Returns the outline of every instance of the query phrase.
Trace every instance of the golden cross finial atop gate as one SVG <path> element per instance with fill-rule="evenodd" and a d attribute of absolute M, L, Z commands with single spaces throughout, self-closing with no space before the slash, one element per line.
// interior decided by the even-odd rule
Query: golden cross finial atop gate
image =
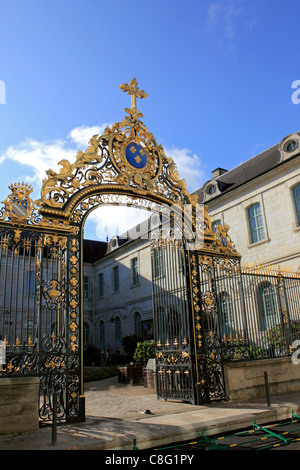
<path fill-rule="evenodd" d="M 143 90 L 139 90 L 141 89 L 137 86 L 139 84 L 138 83 L 135 77 L 129 82 L 129 86 L 128 84 L 121 84 L 119 87 L 122 91 L 127 92 L 130 96 L 131 94 L 131 109 L 137 109 L 136 102 L 137 98 L 145 98 L 149 95 Z"/>

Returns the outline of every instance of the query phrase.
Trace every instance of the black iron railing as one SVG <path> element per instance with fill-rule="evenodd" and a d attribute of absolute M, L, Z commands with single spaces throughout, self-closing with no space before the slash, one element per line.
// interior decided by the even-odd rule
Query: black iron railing
<path fill-rule="evenodd" d="M 293 342 L 300 339 L 300 273 L 263 266 L 252 265 L 240 267 L 237 265 L 227 269 L 215 260 L 213 267 L 210 273 L 210 278 L 205 280 L 213 287 L 206 293 L 213 292 L 213 307 L 210 315 L 206 315 L 206 328 L 214 330 L 219 338 L 221 354 L 224 361 L 250 360 L 291 355 L 293 348 Z M 205 301 L 205 281 L 202 285 Z"/>

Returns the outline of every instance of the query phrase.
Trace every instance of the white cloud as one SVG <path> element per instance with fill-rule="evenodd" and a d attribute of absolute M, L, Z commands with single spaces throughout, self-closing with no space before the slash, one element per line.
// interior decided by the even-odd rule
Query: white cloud
<path fill-rule="evenodd" d="M 99 134 L 97 135 L 102 135 L 104 132 L 107 125 L 106 123 L 100 126 L 84 126 L 84 125 L 76 127 L 77 128 L 72 129 L 69 135 L 71 139 L 78 147 L 83 148 L 87 147 L 90 139 L 94 135 Z"/>
<path fill-rule="evenodd" d="M 26 176 L 25 180 L 33 184 L 36 190 L 40 189 L 42 181 L 45 178 L 48 168 L 58 172 L 59 168 L 58 162 L 64 159 L 74 161 L 78 149 L 85 150 L 89 141 L 93 135 L 103 133 L 107 125 L 106 123 L 100 126 L 79 126 L 73 129 L 65 139 L 58 139 L 51 141 L 39 141 L 31 139 L 27 139 L 19 144 L 8 147 L 6 151 L 0 156 L 0 164 L 6 161 L 14 162 L 27 167 L 31 169 L 31 176 Z"/>
<path fill-rule="evenodd" d="M 238 29 L 245 29 L 252 30 L 256 23 L 256 20 L 253 14 L 253 5 L 245 0 L 214 0 L 208 7 L 206 22 L 210 30 L 218 31 L 218 35 L 223 34 L 232 41 L 235 37 Z"/>
<path fill-rule="evenodd" d="M 187 189 L 192 192 L 200 188 L 200 187 L 204 182 L 205 176 L 204 172 L 202 168 L 202 163 L 199 156 L 186 148 L 182 148 L 175 147 L 171 148 L 165 148 L 165 155 L 172 157 L 177 167 L 180 179 L 185 179 L 186 181 Z"/>
<path fill-rule="evenodd" d="M 1 157 L 0 162 L 8 161 L 15 162 L 28 167 L 33 171 L 33 176 L 26 178 L 29 180 L 38 184 L 40 184 L 45 175 L 46 170 L 50 168 L 55 170 L 58 166 L 58 162 L 63 159 L 71 159 L 74 155 L 74 149 L 67 148 L 64 141 L 58 140 L 50 142 L 41 142 L 28 139 L 18 145 L 9 147 Z"/>
<path fill-rule="evenodd" d="M 134 207 L 114 206 L 103 206 L 105 207 L 100 207 L 93 211 L 88 217 L 85 228 L 86 233 L 93 231 L 96 235 L 97 239 L 104 240 L 108 237 L 110 239 L 115 235 L 126 235 L 127 231 L 128 231 L 137 225 L 142 223 L 150 217 L 151 213 L 148 211 L 140 209 L 135 209 Z"/>

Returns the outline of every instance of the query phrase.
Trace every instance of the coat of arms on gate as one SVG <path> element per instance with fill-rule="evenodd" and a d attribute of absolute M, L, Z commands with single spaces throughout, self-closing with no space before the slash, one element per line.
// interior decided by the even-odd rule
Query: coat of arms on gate
<path fill-rule="evenodd" d="M 13 223 L 19 223 L 23 224 L 26 223 L 33 210 L 34 204 L 32 200 L 29 196 L 33 190 L 31 186 L 24 183 L 15 183 L 10 185 L 9 188 L 11 190 L 11 194 L 8 195 L 4 201 L 2 201 L 5 206 L 5 214 L 3 214 L 1 218 L 8 216 Z"/>
<path fill-rule="evenodd" d="M 237 255 L 239 254 L 235 248 L 235 247 L 228 233 L 229 229 L 229 225 L 223 224 L 220 225 L 216 227 L 217 231 L 217 232 L 215 240 L 216 246 L 220 252 L 224 254 L 226 256 Z"/>

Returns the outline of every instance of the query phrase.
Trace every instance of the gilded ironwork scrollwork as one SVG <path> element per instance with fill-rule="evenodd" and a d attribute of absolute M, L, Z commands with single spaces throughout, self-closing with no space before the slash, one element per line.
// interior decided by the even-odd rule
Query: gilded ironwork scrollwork
<path fill-rule="evenodd" d="M 48 177 L 43 182 L 40 202 L 42 215 L 51 218 L 46 209 L 62 208 L 71 197 L 82 190 L 96 187 L 115 189 L 124 190 L 129 189 L 138 195 L 146 197 L 157 196 L 172 203 L 191 204 L 195 205 L 197 201 L 197 196 L 189 194 L 184 180 L 180 180 L 176 166 L 172 158 L 166 156 L 161 145 L 157 143 L 154 137 L 140 119 L 143 115 L 135 108 L 125 109 L 127 116 L 119 123 L 115 123 L 112 127 L 107 126 L 103 135 L 93 135 L 85 152 L 79 151 L 76 156 L 74 164 L 64 160 L 60 162 L 61 168 L 58 173 L 51 170 L 46 171 Z M 124 91 L 138 84 L 133 82 L 123 87 Z M 74 212 L 78 201 L 74 200 Z"/>

